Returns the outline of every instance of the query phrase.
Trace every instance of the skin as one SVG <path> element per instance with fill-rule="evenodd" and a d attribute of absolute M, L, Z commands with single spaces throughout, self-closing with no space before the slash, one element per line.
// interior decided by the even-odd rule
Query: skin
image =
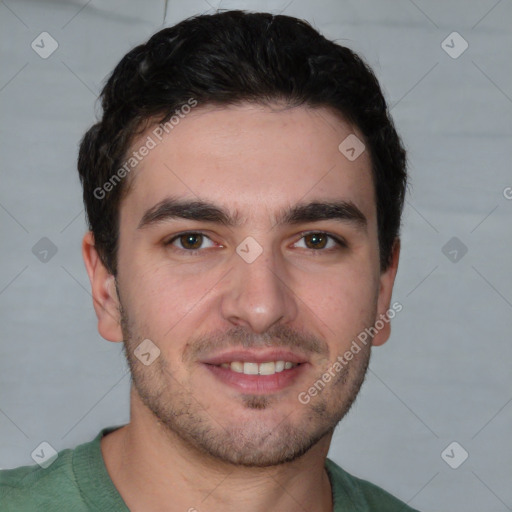
<path fill-rule="evenodd" d="M 299 403 L 297 394 L 310 388 L 350 346 L 353 339 L 389 309 L 400 249 L 397 239 L 390 268 L 380 273 L 375 199 L 368 151 L 350 162 L 337 147 L 351 132 L 364 140 L 358 130 L 327 109 L 299 107 L 289 109 L 240 105 L 227 108 L 196 107 L 142 160 L 129 179 L 129 191 L 121 204 L 117 278 L 109 274 L 98 255 L 91 232 L 83 238 L 83 255 L 91 283 L 100 334 L 109 341 L 124 342 L 132 376 L 130 424 L 104 437 L 101 446 L 108 473 L 131 511 L 181 511 L 193 509 L 213 511 L 296 511 L 298 502 L 307 511 L 332 511 L 331 487 L 324 465 L 334 428 L 349 409 L 364 378 L 371 350 L 369 343 L 307 404 Z M 286 347 L 306 355 L 308 363 L 295 383 L 277 392 L 248 394 L 227 386 L 211 374 L 199 360 L 224 350 L 243 346 L 247 348 Z M 234 228 L 203 221 L 170 219 L 138 229 L 143 213 L 169 196 L 212 202 L 239 215 L 241 223 Z M 364 230 L 353 223 L 330 219 L 293 225 L 275 224 L 281 209 L 309 201 L 351 200 L 368 220 Z M 161 354 L 147 367 L 132 353 L 143 339 L 151 339 Z M 249 264 L 236 253 L 237 246 L 249 235 L 263 248 L 262 254 Z M 192 254 L 183 237 L 165 244 L 184 231 L 203 233 L 208 238 L 198 239 L 199 252 Z M 303 232 L 326 233 L 342 238 L 348 247 L 338 247 L 332 239 L 313 240 Z M 372 340 L 374 346 L 383 344 L 391 334 L 388 321 Z M 137 149 L 151 132 L 151 127 L 132 146 Z"/>

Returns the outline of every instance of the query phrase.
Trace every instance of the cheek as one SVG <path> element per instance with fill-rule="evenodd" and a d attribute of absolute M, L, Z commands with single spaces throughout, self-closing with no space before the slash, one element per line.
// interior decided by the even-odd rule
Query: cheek
<path fill-rule="evenodd" d="M 215 286 L 223 276 L 221 272 L 191 272 L 177 265 L 164 263 L 152 265 L 131 265 L 126 268 L 129 278 L 125 280 L 125 297 L 130 306 L 130 312 L 138 326 L 146 326 L 155 339 L 164 339 L 175 333 L 179 328 L 178 324 L 188 315 L 194 316 L 194 311 L 199 311 L 204 303 L 208 300 L 210 292 L 214 293 Z"/>
<path fill-rule="evenodd" d="M 373 322 L 376 309 L 378 290 L 378 283 L 367 267 L 341 266 L 335 271 L 331 271 L 305 279 L 298 294 L 305 304 L 304 314 L 311 316 L 310 310 L 320 320 L 318 327 L 325 331 L 326 339 L 332 339 L 334 335 L 344 343 L 349 341 L 367 326 Z"/>

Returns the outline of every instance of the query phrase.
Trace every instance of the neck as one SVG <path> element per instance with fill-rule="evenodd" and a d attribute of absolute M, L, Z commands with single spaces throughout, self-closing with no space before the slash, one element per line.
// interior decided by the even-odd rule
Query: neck
<path fill-rule="evenodd" d="M 168 512 L 181 511 L 198 512 L 202 510 L 225 512 L 239 511 L 242 506 L 245 512 L 262 512 L 272 510 L 291 512 L 300 508 L 313 512 L 331 512 L 333 507 L 330 482 L 324 465 L 332 435 L 325 436 L 305 454 L 294 461 L 271 467 L 249 467 L 234 465 L 207 455 L 187 443 L 164 426 L 140 401 L 136 393 L 132 388 L 131 397 L 131 420 L 129 424 L 105 436 L 101 442 L 101 449 L 109 475 L 130 510 L 134 512 L 151 510 L 155 512 L 164 511 Z"/>

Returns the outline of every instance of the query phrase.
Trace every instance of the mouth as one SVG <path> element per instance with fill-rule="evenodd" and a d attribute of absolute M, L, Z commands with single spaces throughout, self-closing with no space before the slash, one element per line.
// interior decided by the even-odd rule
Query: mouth
<path fill-rule="evenodd" d="M 216 379 L 229 386 L 245 393 L 267 393 L 279 391 L 293 384 L 309 364 L 305 357 L 286 351 L 274 351 L 264 352 L 237 351 L 219 355 L 202 362 L 205 366 Z"/>
<path fill-rule="evenodd" d="M 272 375 L 296 367 L 300 363 L 293 363 L 289 361 L 272 361 L 260 363 L 250 362 L 234 361 L 230 363 L 223 363 L 219 366 L 230 370 L 237 373 L 242 373 L 246 375 Z"/>

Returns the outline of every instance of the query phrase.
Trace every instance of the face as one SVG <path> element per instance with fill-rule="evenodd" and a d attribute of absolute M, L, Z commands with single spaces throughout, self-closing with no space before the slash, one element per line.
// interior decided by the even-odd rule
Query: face
<path fill-rule="evenodd" d="M 120 207 L 117 294 L 112 289 L 113 278 L 98 264 L 106 293 L 97 299 L 100 334 L 115 342 L 123 338 L 136 392 L 145 406 L 160 420 L 171 436 L 178 436 L 187 446 L 217 460 L 249 466 L 271 466 L 296 459 L 330 434 L 353 402 L 364 378 L 370 354 L 369 343 L 338 371 L 332 371 L 333 363 L 349 349 L 353 340 L 388 310 L 397 261 L 385 273 L 380 273 L 375 199 L 368 151 L 350 162 L 337 147 L 351 133 L 363 139 L 359 131 L 327 110 L 302 107 L 284 110 L 245 105 L 226 108 L 198 107 L 186 117 L 147 154 L 130 177 L 130 188 Z M 330 369 L 332 379 L 308 401 L 298 400 Z M 383 343 L 389 335 L 388 325 L 374 337 L 373 344 Z M 138 359 L 136 348 L 145 340 L 146 363 Z M 132 145 L 135 150 L 153 133 L 154 126 Z"/>

